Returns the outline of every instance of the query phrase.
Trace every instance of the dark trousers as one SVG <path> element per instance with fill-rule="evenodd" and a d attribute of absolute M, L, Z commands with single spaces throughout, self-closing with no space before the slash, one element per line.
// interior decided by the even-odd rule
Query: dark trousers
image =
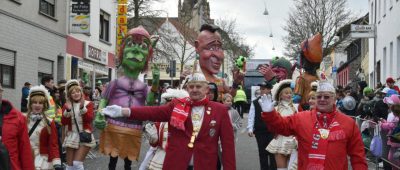
<path fill-rule="evenodd" d="M 266 150 L 266 148 L 273 138 L 273 134 L 264 132 L 262 133 L 255 133 L 255 137 L 257 142 L 259 154 L 260 168 L 260 170 L 275 170 L 277 169 L 276 164 L 275 157 L 274 159 L 274 154 L 270 153 Z"/>
<path fill-rule="evenodd" d="M 114 157 L 110 156 L 109 169 L 110 170 L 116 170 L 116 166 L 118 161 L 118 157 Z M 125 162 L 124 167 L 125 170 L 131 170 L 131 167 L 132 161 L 131 161 L 127 158 L 125 158 L 124 161 Z"/>
<path fill-rule="evenodd" d="M 241 117 L 242 118 L 243 118 L 243 114 L 245 107 L 246 102 L 244 101 L 238 101 L 234 103 L 235 105 L 235 107 Z"/>

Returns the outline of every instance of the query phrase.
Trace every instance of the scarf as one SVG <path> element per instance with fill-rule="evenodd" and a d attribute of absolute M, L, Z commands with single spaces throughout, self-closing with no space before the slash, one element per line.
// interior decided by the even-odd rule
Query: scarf
<path fill-rule="evenodd" d="M 178 103 L 174 105 L 173 111 L 171 115 L 170 124 L 178 129 L 183 130 L 184 132 L 185 128 L 184 123 L 186 120 L 189 114 L 190 111 L 191 113 L 191 108 L 197 106 L 205 106 L 209 101 L 208 97 L 206 97 L 203 99 L 198 101 L 194 101 L 189 98 L 190 97 L 184 97 L 186 98 L 177 99 Z"/>
<path fill-rule="evenodd" d="M 339 123 L 335 119 L 337 112 L 335 108 L 333 113 L 327 113 L 323 114 L 319 112 L 317 114 L 317 120 L 314 127 L 312 137 L 312 142 L 308 157 L 309 161 L 307 168 L 309 170 L 323 170 L 325 166 L 324 165 L 326 157 L 329 141 L 334 141 L 346 138 L 345 137 L 345 133 L 341 128 Z M 315 110 L 312 111 L 315 112 Z"/>
<path fill-rule="evenodd" d="M 43 118 L 41 114 L 40 113 L 36 114 L 35 113 L 31 113 L 30 118 L 33 122 L 34 121 L 41 120 Z"/>

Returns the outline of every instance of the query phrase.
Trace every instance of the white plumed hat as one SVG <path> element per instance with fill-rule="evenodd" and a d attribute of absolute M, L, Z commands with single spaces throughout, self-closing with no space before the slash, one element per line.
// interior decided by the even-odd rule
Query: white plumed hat
<path fill-rule="evenodd" d="M 285 79 L 280 81 L 274 85 L 271 91 L 273 99 L 273 100 L 278 101 L 279 101 L 279 94 L 284 88 L 289 87 L 289 89 L 292 82 L 292 80 L 290 79 Z"/>
<path fill-rule="evenodd" d="M 31 88 L 30 89 L 29 94 L 27 100 L 28 101 L 27 105 L 29 108 L 30 104 L 30 101 L 31 97 L 38 95 L 40 95 L 44 97 L 45 97 L 46 100 L 48 104 L 46 109 L 48 109 L 49 106 L 50 108 L 50 97 L 51 97 L 49 92 L 48 91 L 43 85 L 38 85 L 40 86 L 34 86 Z"/>
<path fill-rule="evenodd" d="M 67 82 L 65 85 L 65 95 L 67 100 L 69 100 L 69 96 L 68 92 L 71 87 L 76 86 L 77 86 L 80 87 L 81 93 L 82 93 L 82 97 L 83 97 L 83 93 L 82 88 L 81 89 L 79 81 L 75 79 L 72 79 L 68 81 Z"/>
<path fill-rule="evenodd" d="M 187 91 L 182 89 L 167 89 L 166 92 L 161 95 L 161 101 L 160 103 L 164 104 L 166 99 L 169 98 L 181 98 L 188 97 L 189 95 Z"/>

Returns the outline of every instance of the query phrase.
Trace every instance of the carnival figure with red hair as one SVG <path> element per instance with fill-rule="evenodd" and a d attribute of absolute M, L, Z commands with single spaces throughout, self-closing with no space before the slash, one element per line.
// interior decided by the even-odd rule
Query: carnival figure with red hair
<path fill-rule="evenodd" d="M 297 65 L 300 69 L 304 69 L 304 71 L 300 71 L 300 76 L 297 77 L 294 91 L 294 95 L 293 99 L 295 103 L 299 103 L 303 110 L 308 110 L 309 106 L 308 102 L 309 98 L 307 97 L 311 90 L 312 89 L 311 84 L 313 82 L 319 80 L 317 72 L 317 68 L 318 70 L 322 61 L 322 36 L 319 32 L 317 34 L 301 43 L 301 50 Z"/>
<path fill-rule="evenodd" d="M 151 37 L 149 33 L 141 26 L 139 26 L 130 30 L 121 47 L 118 57 L 121 65 L 124 72 L 124 76 L 112 81 L 102 93 L 102 98 L 99 104 L 99 110 L 109 105 L 117 105 L 123 107 L 130 107 L 148 105 L 153 105 L 155 99 L 154 97 L 159 85 L 159 70 L 157 67 L 153 67 L 153 79 L 151 89 L 149 93 L 149 87 L 142 81 L 138 79 L 139 74 L 146 72 L 150 61 L 151 61 L 154 47 L 159 37 Z M 125 169 L 131 169 L 130 167 L 133 160 L 138 160 L 141 146 L 142 128 L 142 121 L 130 120 L 126 118 L 106 118 L 98 112 L 95 121 L 95 127 L 102 130 L 100 140 L 100 152 L 110 156 L 109 169 L 115 169 L 119 157 L 125 160 Z"/>

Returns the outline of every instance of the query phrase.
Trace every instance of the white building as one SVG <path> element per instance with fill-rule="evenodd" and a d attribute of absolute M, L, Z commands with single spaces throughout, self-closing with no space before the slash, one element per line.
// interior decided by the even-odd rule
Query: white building
<path fill-rule="evenodd" d="M 93 87 L 93 79 L 96 83 L 100 80 L 104 82 L 114 79 L 116 75 L 115 65 L 116 33 L 117 1 L 91 0 L 90 3 L 90 26 L 90 33 L 73 33 L 72 29 L 69 26 L 67 39 L 66 62 L 65 68 L 66 72 L 66 79 L 73 79 L 77 78 L 86 79 L 83 77 L 87 77 L 88 81 L 85 85 Z M 73 15 L 71 8 L 73 3 L 72 0 L 68 0 L 68 16 L 67 25 L 71 25 L 71 15 Z"/>
<path fill-rule="evenodd" d="M 66 1 L 46 0 L 0 0 L 0 82 L 4 87 L 3 99 L 7 99 L 13 103 L 15 107 L 20 108 L 21 90 L 25 82 L 29 82 L 33 85 L 40 84 L 41 77 L 44 75 L 52 75 L 55 81 L 63 79 L 65 74 L 64 69 L 66 46 L 66 10 L 67 8 Z"/>
<path fill-rule="evenodd" d="M 369 20 L 371 24 L 375 24 L 376 28 L 376 39 L 369 39 L 369 70 L 369 84 L 375 86 L 378 82 L 384 84 L 387 77 L 391 76 L 395 79 L 400 76 L 400 8 L 400 4 L 399 0 L 369 0 L 369 10 L 370 16 Z M 376 44 L 373 44 L 375 40 Z"/>

